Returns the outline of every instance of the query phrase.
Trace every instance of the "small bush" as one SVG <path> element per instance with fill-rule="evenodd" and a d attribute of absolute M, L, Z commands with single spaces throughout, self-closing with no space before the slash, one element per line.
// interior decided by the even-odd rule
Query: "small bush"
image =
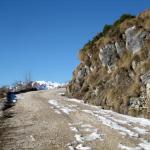
<path fill-rule="evenodd" d="M 115 36 L 113 35 L 118 34 L 120 33 L 119 29 L 116 28 L 117 26 L 121 24 L 121 23 L 127 19 L 134 18 L 136 17 L 134 16 L 129 14 L 125 14 L 121 16 L 119 20 L 118 20 L 112 25 L 110 25 L 106 24 L 103 29 L 103 32 L 98 33 L 97 35 L 93 37 L 93 39 L 88 42 L 84 45 L 83 50 L 87 51 L 87 50 L 92 48 L 93 45 L 103 37 L 110 31 L 111 31 L 111 36 Z"/>
<path fill-rule="evenodd" d="M 130 14 L 125 14 L 121 16 L 120 19 L 115 22 L 113 26 L 117 26 L 121 24 L 121 23 L 127 19 L 135 18 L 136 17 Z"/>
<path fill-rule="evenodd" d="M 103 35 L 103 33 L 101 32 L 97 34 L 93 39 L 94 42 L 98 41 Z"/>
<path fill-rule="evenodd" d="M 109 31 L 110 31 L 111 28 L 112 30 L 112 25 L 110 25 L 106 24 L 103 29 L 103 33 L 104 35 Z"/>

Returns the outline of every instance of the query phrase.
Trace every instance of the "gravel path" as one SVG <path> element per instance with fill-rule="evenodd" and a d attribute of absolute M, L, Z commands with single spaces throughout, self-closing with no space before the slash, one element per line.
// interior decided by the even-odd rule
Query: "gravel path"
<path fill-rule="evenodd" d="M 5 117 L 0 120 L 0 150 L 67 150 L 117 150 L 121 149 L 126 150 L 150 150 L 150 120 L 140 118 L 136 118 L 118 114 L 114 112 L 107 110 L 103 110 L 96 106 L 92 106 L 84 103 L 75 99 L 69 99 L 61 95 L 64 93 L 64 89 L 54 89 L 56 90 L 42 91 L 30 92 L 23 94 L 19 95 L 20 99 L 15 106 L 5 111 Z"/>

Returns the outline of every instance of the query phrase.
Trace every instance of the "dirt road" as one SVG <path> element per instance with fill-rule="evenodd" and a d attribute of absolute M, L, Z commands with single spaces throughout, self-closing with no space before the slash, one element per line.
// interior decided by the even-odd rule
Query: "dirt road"
<path fill-rule="evenodd" d="M 31 92 L 19 95 L 20 99 L 15 106 L 9 109 L 4 113 L 5 117 L 1 119 L 0 128 L 0 150 L 116 150 L 120 149 L 129 150 L 150 150 L 150 120 L 149 120 L 121 115 L 111 111 L 103 110 L 98 107 L 89 105 L 75 99 L 70 99 L 62 95 L 65 89 L 55 89 L 55 90 Z"/>

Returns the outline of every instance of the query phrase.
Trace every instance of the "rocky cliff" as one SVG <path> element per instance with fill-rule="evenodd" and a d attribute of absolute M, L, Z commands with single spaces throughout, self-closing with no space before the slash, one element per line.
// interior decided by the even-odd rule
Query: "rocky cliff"
<path fill-rule="evenodd" d="M 73 73 L 73 78 L 68 85 L 66 94 L 71 97 L 82 99 L 86 102 L 89 103 L 100 106 L 105 109 L 110 109 L 120 113 L 136 116 L 150 117 L 150 10 L 148 10 L 135 17 L 127 14 L 122 16 L 112 25 L 105 25 L 103 32 L 97 35 L 90 41 L 80 50 L 79 55 L 81 63 L 78 66 Z"/>

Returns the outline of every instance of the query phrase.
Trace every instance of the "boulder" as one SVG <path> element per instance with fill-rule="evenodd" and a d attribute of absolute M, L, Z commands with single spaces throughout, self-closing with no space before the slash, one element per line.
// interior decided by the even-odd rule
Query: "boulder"
<path fill-rule="evenodd" d="M 107 44 L 104 48 L 100 48 L 100 50 L 99 57 L 101 61 L 103 66 L 109 66 L 110 67 L 111 66 L 116 62 L 117 58 L 117 52 L 115 44 Z"/>
<path fill-rule="evenodd" d="M 147 85 L 147 84 L 150 80 L 150 71 L 147 72 L 143 75 L 140 77 L 142 81 L 143 84 L 146 85 Z"/>
<path fill-rule="evenodd" d="M 115 46 L 118 54 L 120 55 L 118 56 L 122 56 L 123 51 L 124 53 L 125 48 L 125 44 L 122 40 L 122 42 L 115 42 Z"/>
<path fill-rule="evenodd" d="M 76 81 L 79 82 L 82 80 L 83 80 L 84 76 L 86 75 L 87 71 L 85 67 L 81 68 L 78 72 L 76 77 Z"/>
<path fill-rule="evenodd" d="M 137 31 L 136 26 L 134 26 L 129 28 L 125 31 L 126 41 L 126 49 L 130 50 L 134 54 L 138 52 L 143 48 L 144 42 L 144 41 L 148 35 L 148 32 L 140 30 L 138 30 Z"/>
<path fill-rule="evenodd" d="M 149 80 L 146 86 L 147 101 L 148 111 L 149 113 L 150 111 L 150 80 Z"/>

